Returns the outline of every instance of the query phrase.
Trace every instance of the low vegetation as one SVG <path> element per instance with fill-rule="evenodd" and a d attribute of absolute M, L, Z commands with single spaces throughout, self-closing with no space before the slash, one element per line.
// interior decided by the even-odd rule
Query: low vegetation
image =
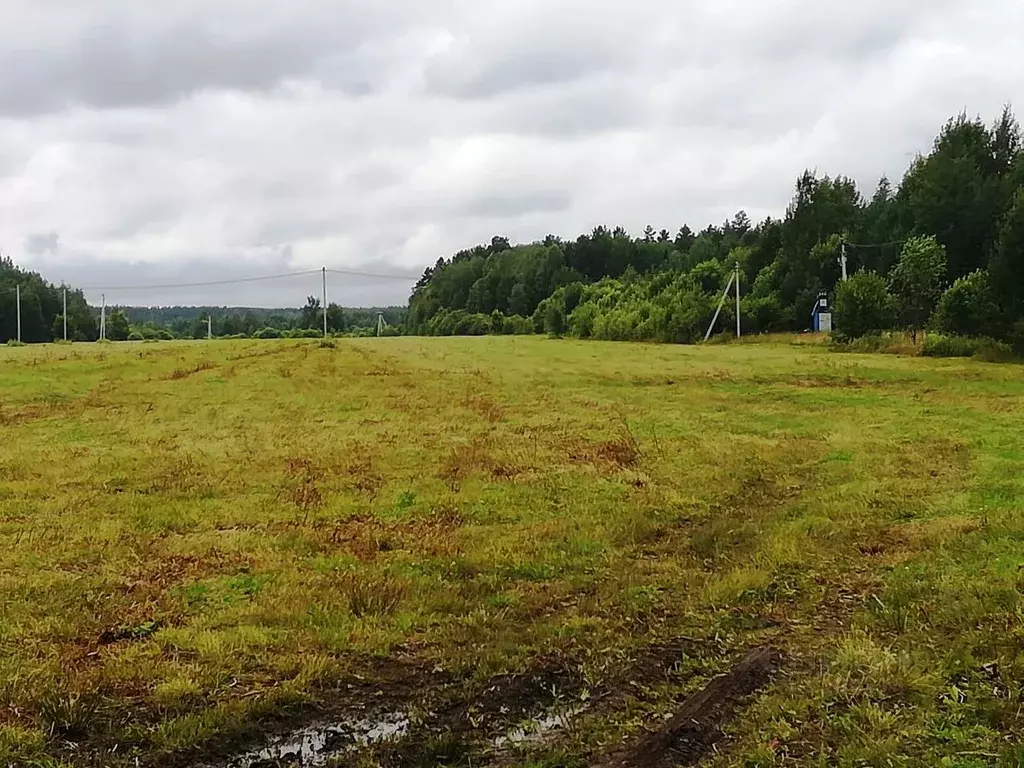
<path fill-rule="evenodd" d="M 709 765 L 1016 765 L 1024 758 L 1022 582 L 1024 385 L 1018 367 L 961 359 L 846 354 L 795 335 L 791 340 L 700 347 L 628 345 L 521 337 L 29 346 L 0 353 L 0 764 L 47 766 L 191 765 L 338 706 L 367 707 L 394 701 L 462 703 L 418 712 L 454 712 L 410 753 L 367 750 L 349 765 L 587 765 L 625 741 L 755 647 L 770 645 L 783 651 L 783 673 L 733 719 Z M 492 737 L 510 726 L 511 715 L 488 699 L 529 674 L 544 685 L 518 691 L 520 704 L 563 707 L 573 718 L 544 739 L 516 742 L 495 757 Z"/>

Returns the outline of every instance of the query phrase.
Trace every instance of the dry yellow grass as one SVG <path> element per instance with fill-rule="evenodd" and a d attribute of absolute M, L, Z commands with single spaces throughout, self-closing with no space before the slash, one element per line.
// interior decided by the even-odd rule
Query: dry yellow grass
<path fill-rule="evenodd" d="M 251 735 L 269 715 L 298 717 L 356 680 L 378 680 L 385 694 L 403 674 L 473 692 L 505 672 L 555 667 L 576 683 L 572 696 L 604 687 L 646 648 L 687 636 L 701 649 L 673 661 L 691 671 L 593 709 L 552 743 L 523 747 L 522 762 L 558 753 L 586 760 L 754 643 L 772 642 L 791 651 L 793 672 L 735 726 L 735 745 L 721 764 L 812 764 L 823 748 L 839 762 L 931 761 L 974 750 L 1012 758 L 1018 641 L 1021 477 L 1024 392 L 1019 367 L 833 353 L 818 345 L 781 343 L 692 347 L 603 344 L 526 338 L 338 340 L 332 349 L 315 342 L 213 342 L 0 349 L 0 763 L 168 764 Z M 996 697 L 981 684 L 993 659 L 1001 676 Z M 942 694 L 952 685 L 971 691 L 952 711 Z"/>

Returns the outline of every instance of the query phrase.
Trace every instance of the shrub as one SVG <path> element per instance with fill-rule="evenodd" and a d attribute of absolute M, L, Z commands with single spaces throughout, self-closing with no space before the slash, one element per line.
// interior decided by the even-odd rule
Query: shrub
<path fill-rule="evenodd" d="M 142 333 L 137 330 L 133 330 L 128 336 L 128 341 L 143 341 L 146 337 Z"/>
<path fill-rule="evenodd" d="M 874 273 L 862 271 L 855 274 L 837 288 L 834 313 L 837 333 L 840 338 L 851 339 L 858 338 L 871 333 L 891 329 L 895 322 L 896 312 L 895 303 L 882 277 Z"/>
<path fill-rule="evenodd" d="M 848 339 L 833 337 L 830 347 L 833 351 L 855 353 L 874 353 L 916 356 L 920 354 L 920 350 L 906 334 L 893 332 L 875 332 L 853 339 Z"/>
<path fill-rule="evenodd" d="M 323 333 L 321 330 L 313 329 L 292 329 L 282 333 L 282 337 L 290 339 L 316 339 L 323 338 Z"/>
<path fill-rule="evenodd" d="M 531 319 L 517 315 L 504 317 L 502 329 L 502 333 L 506 335 L 532 335 L 534 332 L 534 326 Z"/>
<path fill-rule="evenodd" d="M 999 324 L 999 311 L 987 271 L 979 270 L 957 280 L 942 296 L 931 319 L 931 324 L 935 330 L 951 335 L 983 337 L 994 332 Z"/>
<path fill-rule="evenodd" d="M 11 339 L 6 342 L 8 347 L 22 347 L 26 346 L 25 343 L 20 341 L 16 339 Z"/>
<path fill-rule="evenodd" d="M 986 337 L 977 338 L 969 337 L 933 335 L 927 340 L 923 354 L 935 357 L 971 357 L 992 362 L 1008 361 L 1014 358 L 1013 348 L 1008 344 Z"/>
<path fill-rule="evenodd" d="M 1004 362 L 1014 359 L 1014 351 L 1010 345 L 987 337 L 970 337 L 933 334 L 926 339 L 922 354 L 931 357 L 962 358 L 974 358 L 989 362 Z"/>
<path fill-rule="evenodd" d="M 277 339 L 282 337 L 281 331 L 275 328 L 266 327 L 256 331 L 253 335 L 253 339 Z"/>

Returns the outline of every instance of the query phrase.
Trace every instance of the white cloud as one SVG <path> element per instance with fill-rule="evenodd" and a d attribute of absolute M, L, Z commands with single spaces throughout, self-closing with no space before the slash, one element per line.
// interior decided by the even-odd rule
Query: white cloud
<path fill-rule="evenodd" d="M 1024 17 L 1017 1 L 900 0 L 824 3 L 807 0 L 634 0 L 627 4 L 601 0 L 380 0 L 371 4 L 349 0 L 192 0 L 170 5 L 111 0 L 9 0 L 0 7 L 0 26 L 20 32 L 1 43 L 0 159 L 0 249 L 51 277 L 89 285 L 211 280 L 321 266 L 416 273 L 440 257 L 503 233 L 514 240 L 575 235 L 599 224 L 701 228 L 745 207 L 754 219 L 784 210 L 795 178 L 805 167 L 854 176 L 868 195 L 880 174 L 899 177 L 914 152 L 926 150 L 942 121 L 962 109 L 994 118 L 1001 106 L 1024 95 Z M 309 292 L 306 286 L 251 284 L 200 291 L 191 289 L 124 295 L 124 301 L 296 304 Z M 411 283 L 337 280 L 346 304 L 405 300 Z"/>

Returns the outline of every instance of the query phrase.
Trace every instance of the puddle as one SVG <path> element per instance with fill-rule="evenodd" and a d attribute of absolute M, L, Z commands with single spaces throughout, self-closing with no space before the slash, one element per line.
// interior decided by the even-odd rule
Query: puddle
<path fill-rule="evenodd" d="M 329 761 L 361 747 L 402 738 L 408 733 L 410 726 L 408 714 L 399 712 L 370 719 L 352 720 L 312 726 L 276 739 L 263 749 L 253 751 L 235 758 L 228 763 L 229 768 L 269 768 L 273 766 L 308 768 L 326 765 Z"/>
<path fill-rule="evenodd" d="M 523 722 L 503 736 L 494 739 L 492 743 L 495 748 L 500 749 L 541 741 L 552 732 L 568 728 L 572 720 L 586 709 L 581 706 L 569 706 L 550 710 L 537 718 Z"/>

